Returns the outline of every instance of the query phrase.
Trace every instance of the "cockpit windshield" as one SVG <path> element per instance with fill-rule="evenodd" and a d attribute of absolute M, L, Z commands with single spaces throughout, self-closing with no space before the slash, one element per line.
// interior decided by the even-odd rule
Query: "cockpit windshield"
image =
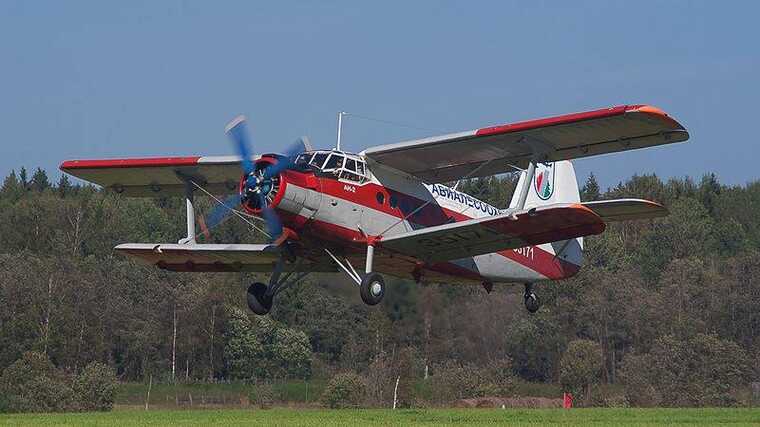
<path fill-rule="evenodd" d="M 308 167 L 314 169 L 319 172 L 332 175 L 340 179 L 360 183 L 368 181 L 369 177 L 365 162 L 361 157 L 357 155 L 333 150 L 334 151 L 314 151 L 301 154 L 296 160 L 296 164 L 302 167 Z"/>

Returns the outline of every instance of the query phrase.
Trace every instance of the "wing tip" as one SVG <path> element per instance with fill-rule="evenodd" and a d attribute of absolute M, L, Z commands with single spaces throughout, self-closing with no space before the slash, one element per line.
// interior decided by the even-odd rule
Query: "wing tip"
<path fill-rule="evenodd" d="M 625 107 L 625 113 L 640 113 L 656 117 L 672 124 L 676 130 L 683 130 L 686 134 L 686 138 L 684 141 L 689 137 L 688 133 L 683 125 L 660 108 L 647 104 L 637 104 L 633 105 L 629 105 Z"/>

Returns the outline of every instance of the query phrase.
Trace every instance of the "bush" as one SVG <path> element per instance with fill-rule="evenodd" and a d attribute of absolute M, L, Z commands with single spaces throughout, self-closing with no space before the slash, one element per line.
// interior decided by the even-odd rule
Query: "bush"
<path fill-rule="evenodd" d="M 75 379 L 73 388 L 81 409 L 89 411 L 109 411 L 113 408 L 114 400 L 114 396 L 117 384 L 117 379 L 112 369 L 108 366 L 99 362 L 92 362 L 84 368 L 84 369 Z"/>
<path fill-rule="evenodd" d="M 640 405 L 657 404 L 674 407 L 695 406 L 731 406 L 737 403 L 731 389 L 747 383 L 746 375 L 749 370 L 747 353 L 733 341 L 720 339 L 717 335 L 696 334 L 682 339 L 668 334 L 656 340 L 649 354 L 628 356 L 624 361 L 622 373 L 626 386 L 627 397 L 632 403 Z M 657 401 L 650 401 L 649 395 L 657 395 Z"/>
<path fill-rule="evenodd" d="M 267 317 L 257 317 L 251 320 L 246 312 L 236 307 L 227 307 L 229 317 L 225 329 L 225 346 L 224 350 L 225 358 L 228 364 L 231 378 L 242 380 L 281 378 L 310 378 L 311 372 L 312 352 L 308 338 L 303 332 L 288 328 L 281 324 Z"/>
<path fill-rule="evenodd" d="M 435 399 L 440 402 L 447 402 L 462 399 L 490 396 L 503 396 L 514 393 L 515 383 L 511 361 L 508 357 L 490 362 L 481 368 L 469 363 L 463 363 L 453 360 L 449 360 L 433 366 L 433 374 L 430 379 Z"/>
<path fill-rule="evenodd" d="M 331 408 L 358 408 L 364 400 L 367 388 L 364 379 L 357 374 L 352 372 L 336 374 L 328 383 L 322 395 L 322 403 Z"/>
<path fill-rule="evenodd" d="M 73 391 L 64 375 L 57 371 L 45 354 L 32 352 L 27 352 L 18 360 L 3 370 L 2 377 L 0 377 L 0 394 L 3 398 L 4 410 L 10 412 L 60 412 L 77 410 L 78 406 Z"/>
<path fill-rule="evenodd" d="M 271 408 L 274 402 L 275 398 L 275 393 L 274 389 L 271 384 L 265 383 L 261 383 L 255 385 L 252 389 L 249 394 L 249 402 L 253 405 L 258 405 L 262 409 L 267 409 Z"/>
<path fill-rule="evenodd" d="M 620 373 L 620 377 L 625 386 L 626 396 L 631 405 L 639 407 L 654 407 L 659 406 L 662 400 L 660 393 L 651 382 L 649 373 L 652 369 L 648 355 L 637 355 L 631 354 L 624 358 Z"/>

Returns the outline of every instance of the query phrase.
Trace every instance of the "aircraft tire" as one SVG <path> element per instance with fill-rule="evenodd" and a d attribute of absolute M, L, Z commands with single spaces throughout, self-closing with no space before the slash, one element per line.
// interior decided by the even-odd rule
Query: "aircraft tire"
<path fill-rule="evenodd" d="M 531 313 L 535 313 L 540 307 L 540 302 L 536 294 L 532 292 L 525 294 L 524 298 L 524 302 L 527 310 Z"/>
<path fill-rule="evenodd" d="M 259 282 L 255 282 L 248 287 L 247 294 L 247 303 L 250 310 L 258 315 L 265 315 L 270 312 L 273 302 L 273 298 L 270 296 L 266 296 L 267 285 Z"/>
<path fill-rule="evenodd" d="M 370 273 L 364 277 L 360 286 L 360 295 L 365 304 L 370 305 L 377 305 L 383 298 L 385 290 L 385 284 L 382 275 L 375 273 Z"/>

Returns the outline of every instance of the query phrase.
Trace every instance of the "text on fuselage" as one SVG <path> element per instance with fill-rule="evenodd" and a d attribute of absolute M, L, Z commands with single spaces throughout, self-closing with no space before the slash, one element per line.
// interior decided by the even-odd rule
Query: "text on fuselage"
<path fill-rule="evenodd" d="M 447 186 L 439 184 L 433 184 L 430 189 L 432 194 L 447 198 L 469 207 L 471 207 L 481 211 L 489 215 L 495 215 L 499 213 L 499 209 L 464 193 L 459 192 Z"/>
<path fill-rule="evenodd" d="M 514 253 L 522 256 L 531 260 L 535 259 L 534 258 L 534 247 L 532 246 L 527 246 L 529 247 L 524 247 L 513 249 Z"/>

